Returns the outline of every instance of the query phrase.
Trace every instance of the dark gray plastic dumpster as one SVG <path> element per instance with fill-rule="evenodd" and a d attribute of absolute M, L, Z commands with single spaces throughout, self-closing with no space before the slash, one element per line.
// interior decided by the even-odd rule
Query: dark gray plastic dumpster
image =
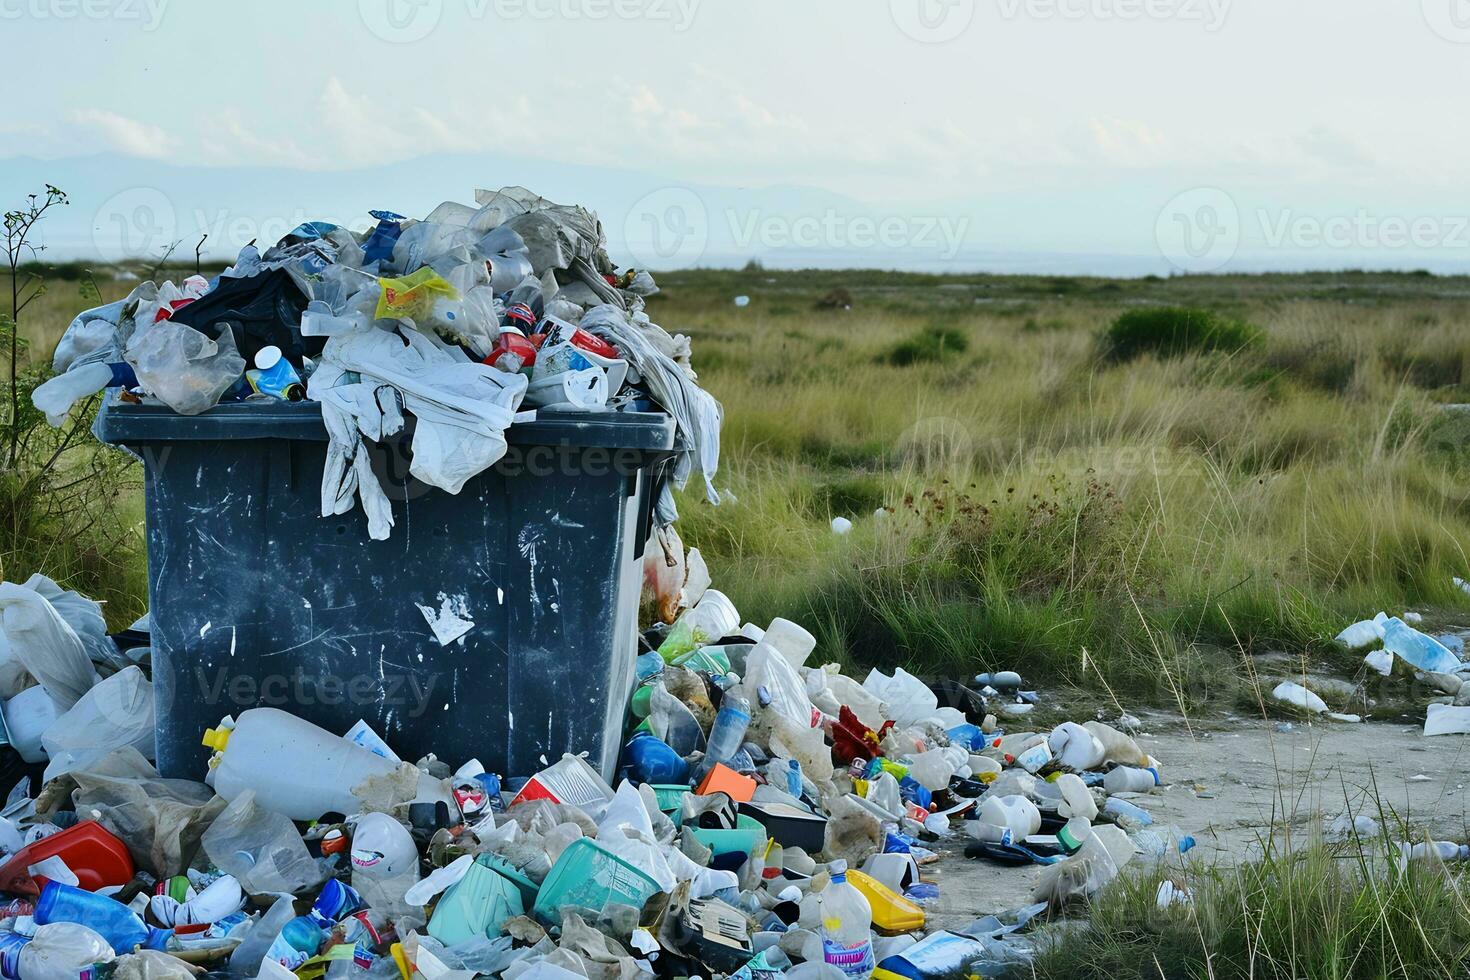
<path fill-rule="evenodd" d="M 103 411 L 98 432 L 106 442 L 130 448 L 144 459 L 158 767 L 165 776 L 203 778 L 208 754 L 199 737 L 225 715 L 262 705 L 281 707 L 341 734 L 363 718 L 408 762 L 434 751 L 454 765 L 476 756 L 492 771 L 527 776 L 566 752 L 589 751 L 592 765 L 611 777 L 634 673 L 641 566 L 656 483 L 672 457 L 674 426 L 662 413 L 549 414 L 509 429 L 507 458 L 453 495 L 408 478 L 407 439 L 371 446 L 376 470 L 387 474 L 396 525 L 387 541 L 371 541 L 361 508 L 337 517 L 319 517 L 326 435 L 317 404 L 226 404 L 191 418 L 154 406 L 113 405 Z M 472 621 L 463 637 L 441 646 L 420 605 L 444 622 Z"/>

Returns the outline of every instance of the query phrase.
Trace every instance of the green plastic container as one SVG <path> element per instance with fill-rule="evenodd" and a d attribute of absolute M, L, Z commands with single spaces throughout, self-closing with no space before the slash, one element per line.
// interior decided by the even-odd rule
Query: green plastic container
<path fill-rule="evenodd" d="M 703 647 L 690 652 L 676 659 L 673 665 L 713 674 L 729 674 L 731 667 L 728 657 L 717 647 Z"/>
<path fill-rule="evenodd" d="M 590 839 L 580 838 L 565 849 L 543 882 L 533 910 L 534 916 L 546 925 L 559 925 L 561 921 L 560 908 L 569 906 L 597 913 L 609 905 L 620 904 L 640 909 L 660 890 L 657 882 L 638 868 L 623 860 Z"/>
<path fill-rule="evenodd" d="M 662 813 L 673 815 L 681 810 L 684 796 L 693 790 L 690 785 L 682 785 L 666 784 L 662 785 L 650 784 L 655 794 L 658 807 Z"/>
<path fill-rule="evenodd" d="M 477 937 L 495 938 L 499 935 L 506 919 L 524 914 L 524 905 L 521 892 L 515 883 L 498 873 L 489 863 L 478 857 L 465 876 L 449 888 L 438 902 L 428 925 L 429 934 L 447 946 L 456 945 Z"/>
<path fill-rule="evenodd" d="M 712 850 L 714 856 L 736 853 L 748 854 L 767 839 L 767 830 L 757 819 L 744 815 L 739 815 L 735 829 L 726 830 L 686 827 L 699 841 Z"/>

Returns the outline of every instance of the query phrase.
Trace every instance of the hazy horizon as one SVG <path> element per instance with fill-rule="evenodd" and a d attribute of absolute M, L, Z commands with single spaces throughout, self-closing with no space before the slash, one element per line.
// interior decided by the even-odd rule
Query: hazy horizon
<path fill-rule="evenodd" d="M 43 230 L 51 259 L 153 257 L 175 240 L 186 253 L 207 232 L 206 253 L 224 259 L 252 238 L 268 243 L 303 219 L 365 226 L 374 207 L 421 217 L 444 199 L 472 202 L 474 190 L 514 184 L 600 212 L 616 262 L 651 268 L 745 265 L 1120 275 L 1351 269 L 1461 271 L 1470 255 L 1470 211 L 1456 207 L 1470 139 L 1452 120 L 1470 37 L 1455 0 L 1425 0 L 1392 8 L 1364 0 L 1305 0 L 1288 8 L 1258 0 L 888 0 L 867 5 L 689 0 L 371 0 L 308 7 L 270 0 L 246 7 L 185 7 L 170 0 L 0 0 L 14 79 L 46 79 L 44 89 L 13 104 L 0 128 L 0 176 L 7 208 L 50 181 L 73 200 Z"/>

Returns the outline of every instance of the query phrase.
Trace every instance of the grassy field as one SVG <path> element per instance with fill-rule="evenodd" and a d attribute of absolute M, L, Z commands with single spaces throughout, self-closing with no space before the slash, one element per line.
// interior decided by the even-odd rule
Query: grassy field
<path fill-rule="evenodd" d="M 904 662 L 935 673 L 1013 666 L 1042 680 L 1204 702 L 1235 676 L 1241 652 L 1275 649 L 1331 656 L 1329 639 L 1347 623 L 1381 609 L 1433 608 L 1452 618 L 1467 602 L 1451 581 L 1470 567 L 1464 419 L 1443 406 L 1470 400 L 1470 280 L 1406 275 L 1326 275 L 1121 281 L 753 271 L 667 275 L 651 309 L 657 323 L 693 336 L 696 368 L 727 409 L 722 479 L 740 503 L 715 509 L 687 500 L 680 531 L 708 557 L 718 582 L 751 619 L 791 615 L 817 629 L 828 648 L 861 663 Z M 1202 309 L 1259 327 L 1262 342 L 1245 349 L 1120 359 L 1099 338 L 1122 313 L 1175 305 Z M 850 294 L 851 310 L 822 308 L 834 288 Z M 846 538 L 828 530 L 837 514 L 855 522 Z"/>
<path fill-rule="evenodd" d="M 1470 577 L 1470 466 L 1465 466 L 1470 419 L 1443 406 L 1470 400 L 1470 279 L 1366 274 L 1113 280 L 838 272 L 749 271 L 665 274 L 649 312 L 668 329 L 694 338 L 694 367 L 727 411 L 720 484 L 737 501 L 714 509 L 692 491 L 682 499 L 681 534 L 705 555 L 720 586 L 751 620 L 786 614 L 815 630 L 830 657 L 951 674 L 1014 666 L 1041 682 L 1197 705 L 1226 690 L 1244 653 L 1273 649 L 1332 657 L 1329 640 L 1345 623 L 1380 610 L 1431 609 L 1450 619 L 1470 608 L 1451 577 Z M 1237 332 L 1212 345 L 1181 334 L 1175 348 L 1155 353 L 1102 339 L 1121 314 L 1173 306 L 1205 311 Z M 64 270 L 21 325 L 39 367 L 83 299 Z M 141 576 L 125 568 L 106 571 L 119 618 L 140 607 Z M 16 547 L 3 557 L 7 579 L 50 568 L 45 553 Z M 130 283 L 100 276 L 105 300 L 125 294 Z M 853 519 L 851 535 L 830 532 L 833 516 Z M 137 523 L 135 489 L 122 517 Z"/>

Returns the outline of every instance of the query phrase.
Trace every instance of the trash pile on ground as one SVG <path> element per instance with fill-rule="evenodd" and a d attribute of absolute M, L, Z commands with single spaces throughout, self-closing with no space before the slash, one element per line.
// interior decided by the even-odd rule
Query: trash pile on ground
<path fill-rule="evenodd" d="M 58 345 L 52 363 L 57 375 L 34 390 L 33 402 L 57 426 L 77 402 L 104 390 L 127 402 L 164 405 L 181 415 L 198 415 L 221 403 L 319 402 L 331 444 L 322 483 L 322 516 L 346 513 L 360 500 L 373 539 L 388 538 L 394 520 L 363 443 L 398 435 L 412 418 L 412 476 L 452 494 L 505 456 L 507 428 L 542 411 L 664 411 L 675 419 L 682 442 L 671 486 L 680 489 L 694 472 L 702 473 L 711 502 L 720 500 L 711 482 L 718 465 L 721 410 L 689 370 L 689 338 L 670 335 L 649 319 L 643 301 L 659 289 L 648 272 L 617 268 L 607 254 L 601 223 L 586 209 L 554 204 L 521 187 L 477 192 L 477 207 L 446 201 L 421 222 L 387 211 L 371 212 L 377 223 L 365 236 L 328 222 L 304 222 L 262 254 L 252 244 L 215 280 L 190 275 L 182 284 L 145 282 L 124 299 L 77 315 Z M 670 487 L 659 501 L 660 524 L 676 517 Z"/>
<path fill-rule="evenodd" d="M 1407 612 L 1401 617 L 1391 617 L 1380 611 L 1374 618 L 1351 624 L 1336 637 L 1337 642 L 1354 652 L 1364 652 L 1364 663 L 1371 676 L 1411 678 L 1431 693 L 1427 700 L 1424 735 L 1470 734 L 1470 661 L 1463 661 L 1464 637 L 1449 632 L 1434 637 L 1415 628 L 1424 621 L 1419 613 Z M 1284 683 L 1275 690 L 1277 700 L 1288 700 L 1311 712 L 1335 717 L 1319 694 L 1331 698 L 1343 684 L 1308 681 L 1306 686 Z M 1456 577 L 1454 585 L 1470 593 L 1470 585 Z M 1325 688 L 1317 692 L 1307 689 L 1314 686 Z"/>
<path fill-rule="evenodd" d="M 451 550 L 453 564 L 429 569 L 464 591 L 469 559 L 480 548 L 474 589 L 417 602 L 397 565 L 392 586 L 335 566 L 370 560 L 365 544 L 335 537 L 323 565 L 274 576 L 275 540 L 307 536 L 300 522 L 290 527 L 291 480 L 270 480 L 276 496 L 253 503 L 221 458 L 226 442 L 149 461 L 150 583 L 156 608 L 125 634 L 108 636 L 99 606 L 42 578 L 0 586 L 0 699 L 17 756 L 29 767 L 0 814 L 0 975 L 39 980 L 84 976 L 165 979 L 216 970 L 230 977 L 938 977 L 1023 972 L 1035 948 L 1023 932 L 1037 917 L 1089 897 L 1140 855 L 1154 861 L 1187 852 L 1193 840 L 1173 829 L 1156 829 L 1144 805 L 1162 770 L 1126 732 L 1097 721 L 1028 730 L 1039 697 L 1013 672 L 926 682 L 899 668 L 859 680 L 813 660 L 818 641 L 801 624 L 745 624 L 674 528 L 673 490 L 698 471 L 712 503 L 720 406 L 696 385 L 686 338 L 671 336 L 648 319 L 643 299 L 658 289 L 648 275 L 608 260 L 597 218 L 515 188 L 477 195 L 477 208 L 445 203 L 420 223 L 383 211 L 369 234 L 307 222 L 263 254 L 246 248 L 215 281 L 143 284 L 126 299 L 77 316 L 54 355 L 58 375 L 33 396 L 58 424 L 78 400 L 107 389 L 107 405 L 170 417 L 258 415 L 242 437 L 260 454 L 287 402 L 318 402 L 328 447 L 321 481 L 321 516 L 346 514 L 360 501 L 370 540 L 386 539 L 406 507 L 381 488 L 366 446 L 392 437 L 410 439 L 415 478 L 454 496 L 506 454 L 508 430 L 538 414 L 666 412 L 678 435 L 671 478 L 618 475 L 594 529 L 564 516 L 581 483 L 546 500 L 548 482 L 519 484 L 551 523 L 535 529 L 485 524 L 483 490 L 458 511 L 421 505 L 395 562 Z M 389 671 L 445 671 L 454 692 L 411 731 L 377 701 L 379 727 L 362 720 L 325 726 L 323 699 L 298 698 L 283 709 L 256 701 L 186 737 L 209 701 L 190 702 L 192 668 L 221 669 L 216 692 L 255 669 L 340 668 L 352 656 L 376 671 L 364 678 L 385 686 Z M 967 857 L 1042 867 L 1032 905 L 954 929 L 935 929 L 938 848 L 962 845 Z M 458 726 L 484 713 L 493 686 L 507 717 L 471 738 Z M 623 500 L 647 484 L 650 513 L 625 512 Z M 586 555 L 603 547 L 606 581 L 586 577 Z M 644 623 L 635 649 L 638 561 L 643 561 Z M 646 515 L 649 547 L 635 551 L 628 529 Z M 286 625 L 278 633 L 248 633 L 265 617 Z M 302 640 L 289 631 L 299 615 L 310 628 Z"/>
<path fill-rule="evenodd" d="M 1017 933 L 1043 911 L 1092 894 L 1140 851 L 1156 858 L 1188 848 L 1191 841 L 1151 831 L 1141 801 L 1160 781 L 1160 767 L 1125 733 L 1096 721 L 1035 733 L 1003 729 L 998 717 L 1025 719 L 1036 698 L 1013 672 L 984 676 L 976 687 L 874 670 L 860 683 L 832 666 L 808 666 L 817 641 L 793 621 L 741 625 L 733 603 L 710 585 L 698 551 L 687 553 L 674 623 L 645 631 L 620 767 L 612 781 L 572 754 L 531 773 L 491 773 L 446 731 L 442 755 L 405 763 L 365 724 L 339 736 L 278 708 L 252 708 L 199 735 L 214 754 L 198 780 L 161 778 L 150 763 L 154 717 L 146 619 L 118 637 L 105 635 L 99 606 L 42 578 L 0 586 L 4 716 L 14 750 L 45 772 L 16 786 L 0 820 L 0 889 L 11 896 L 0 931 L 0 966 L 6 976 L 34 980 L 79 976 L 181 977 L 202 967 L 244 977 L 436 977 L 482 974 L 518 978 L 693 976 L 761 977 L 998 975 L 1026 964 L 1032 947 Z M 944 839 L 967 841 L 971 857 L 1046 865 L 1032 906 L 955 931 L 923 932 L 940 891 L 926 873 Z"/>

